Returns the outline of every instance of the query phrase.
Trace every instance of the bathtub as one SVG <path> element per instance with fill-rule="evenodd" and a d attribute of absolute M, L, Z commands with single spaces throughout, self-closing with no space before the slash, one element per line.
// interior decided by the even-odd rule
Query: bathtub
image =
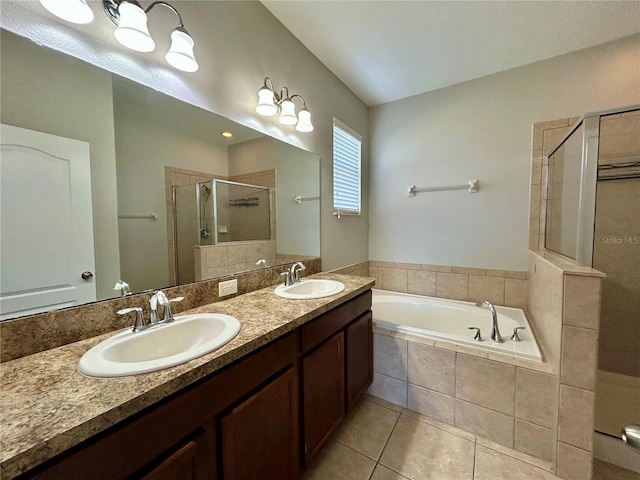
<path fill-rule="evenodd" d="M 542 362 L 541 354 L 523 310 L 515 308 L 496 306 L 499 329 L 504 340 L 502 344 L 490 340 L 492 321 L 491 311 L 486 307 L 477 307 L 474 303 L 392 292 L 373 289 L 373 320 L 377 326 L 409 334 L 481 349 L 534 361 Z M 515 342 L 510 339 L 515 327 L 525 327 L 524 331 L 519 329 L 520 342 Z M 481 329 L 483 341 L 478 342 L 473 339 L 475 331 L 467 327 L 477 327 Z"/>

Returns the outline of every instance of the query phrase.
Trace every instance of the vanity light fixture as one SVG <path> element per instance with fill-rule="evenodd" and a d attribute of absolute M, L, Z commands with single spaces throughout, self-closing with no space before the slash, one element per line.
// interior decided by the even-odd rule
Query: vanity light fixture
<path fill-rule="evenodd" d="M 147 14 L 156 6 L 163 6 L 173 11 L 178 18 L 179 24 L 171 33 L 171 46 L 165 57 L 166 61 L 175 68 L 187 72 L 196 72 L 199 67 L 193 53 L 194 41 L 185 29 L 181 15 L 171 4 L 163 1 L 154 1 L 144 10 L 136 0 L 103 0 L 103 7 L 107 15 L 117 26 L 114 35 L 121 44 L 136 51 L 145 52 L 150 52 L 154 50 L 155 44 L 149 33 L 147 26 Z"/>
<path fill-rule="evenodd" d="M 87 4 L 86 0 L 40 0 L 40 4 L 51 13 L 60 18 L 73 23 L 82 24 L 90 23 L 94 18 L 94 14 L 91 8 Z"/>
<path fill-rule="evenodd" d="M 199 67 L 193 53 L 194 41 L 185 29 L 181 15 L 171 4 L 163 1 L 154 1 L 144 10 L 136 0 L 102 0 L 104 11 L 117 27 L 114 32 L 115 39 L 126 47 L 139 52 L 152 52 L 155 48 L 155 43 L 151 36 L 147 27 L 147 14 L 156 6 L 165 6 L 174 12 L 178 18 L 179 24 L 171 33 L 171 46 L 165 57 L 166 61 L 175 68 L 187 72 L 196 72 Z M 60 18 L 70 22 L 84 24 L 89 23 L 93 20 L 94 15 L 86 0 L 40 0 L 40 2 L 47 10 Z"/>
<path fill-rule="evenodd" d="M 280 111 L 279 122 L 285 125 L 296 125 L 296 130 L 302 132 L 310 132 L 314 129 L 311 120 L 311 115 L 302 96 L 295 94 L 290 96 L 287 87 L 283 87 L 279 94 L 275 92 L 272 81 L 269 77 L 265 77 L 264 83 L 258 94 L 258 103 L 256 107 L 256 112 L 263 116 L 272 116 L 276 114 Z M 303 107 L 296 116 L 294 98 L 299 98 L 302 102 Z"/>

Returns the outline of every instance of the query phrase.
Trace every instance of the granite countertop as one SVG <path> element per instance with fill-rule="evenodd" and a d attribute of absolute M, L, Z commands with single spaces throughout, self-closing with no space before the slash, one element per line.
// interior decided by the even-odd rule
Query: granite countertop
<path fill-rule="evenodd" d="M 242 324 L 237 336 L 225 346 L 207 355 L 178 366 L 146 374 L 114 378 L 92 378 L 77 372 L 77 362 L 87 350 L 117 332 L 102 335 L 24 357 L 0 364 L 0 410 L 1 414 L 0 469 L 2 478 L 11 478 L 45 461 L 242 357 L 299 326 L 371 288 L 374 282 L 372 278 L 322 273 L 309 278 L 326 278 L 341 281 L 346 287 L 342 293 L 329 297 L 311 300 L 286 300 L 273 295 L 273 286 L 180 313 L 221 313 L 235 316 Z"/>

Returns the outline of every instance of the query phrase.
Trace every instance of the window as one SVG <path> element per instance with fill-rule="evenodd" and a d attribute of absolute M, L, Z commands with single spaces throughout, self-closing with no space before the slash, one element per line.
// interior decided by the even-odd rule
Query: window
<path fill-rule="evenodd" d="M 334 118 L 333 129 L 333 199 L 334 215 L 359 215 L 361 211 L 361 153 L 362 137 L 357 133 L 338 120 Z"/>

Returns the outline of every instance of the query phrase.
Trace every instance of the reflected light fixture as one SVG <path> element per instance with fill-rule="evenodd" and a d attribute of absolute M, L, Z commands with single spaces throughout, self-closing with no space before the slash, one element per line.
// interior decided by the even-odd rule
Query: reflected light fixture
<path fill-rule="evenodd" d="M 220 133 L 220 135 L 226 138 L 232 138 L 233 136 L 232 132 L 226 131 L 224 131 Z"/>
<path fill-rule="evenodd" d="M 287 87 L 283 87 L 278 95 L 274 90 L 273 83 L 269 77 L 265 77 L 264 83 L 258 93 L 258 103 L 256 107 L 256 112 L 263 116 L 272 116 L 281 111 L 278 119 L 281 124 L 288 125 L 296 125 L 296 130 L 302 132 L 309 132 L 313 131 L 313 126 L 311 122 L 311 115 L 302 96 L 295 94 L 290 96 Z M 303 107 L 297 115 L 295 109 L 294 98 L 299 98 L 302 102 Z"/>
<path fill-rule="evenodd" d="M 173 11 L 178 18 L 179 24 L 171 33 L 171 46 L 165 57 L 166 61 L 175 68 L 187 72 L 196 72 L 199 67 L 193 52 L 194 42 L 185 28 L 180 13 L 169 3 L 162 1 L 154 1 L 144 10 L 137 0 L 102 0 L 103 9 L 107 15 L 117 27 L 114 31 L 114 35 L 118 42 L 130 49 L 140 52 L 152 52 L 155 48 L 155 43 L 151 36 L 147 27 L 147 15 L 155 6 L 163 6 Z M 62 19 L 75 23 L 88 23 L 93 20 L 94 15 L 86 0 L 40 0 L 41 4 L 50 12 Z"/>
<path fill-rule="evenodd" d="M 86 24 L 91 22 L 94 18 L 94 14 L 91 8 L 87 4 L 86 0 L 40 0 L 40 2 L 49 12 L 62 19 L 77 24 Z"/>

